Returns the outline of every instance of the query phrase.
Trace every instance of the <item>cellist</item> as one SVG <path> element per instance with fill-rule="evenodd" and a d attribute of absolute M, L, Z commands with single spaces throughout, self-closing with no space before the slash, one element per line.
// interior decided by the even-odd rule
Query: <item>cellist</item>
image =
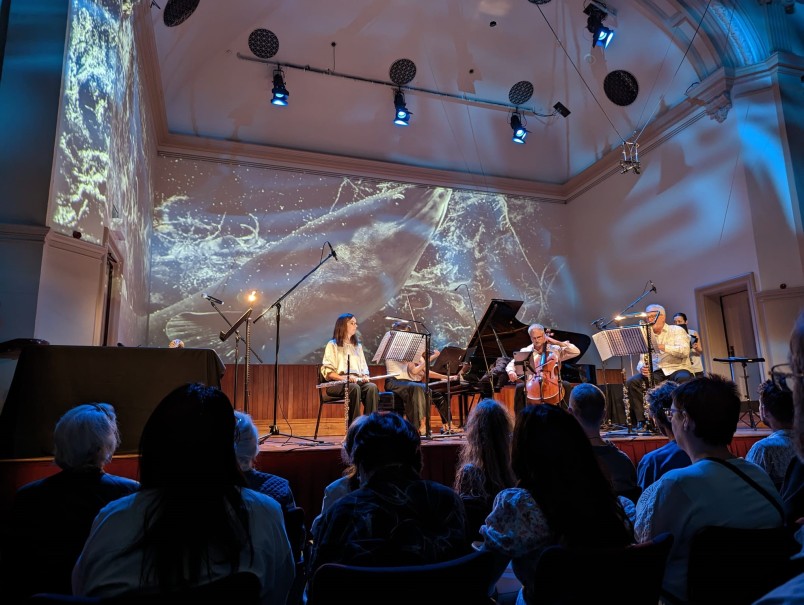
<path fill-rule="evenodd" d="M 552 396 L 556 389 L 562 388 L 558 371 L 561 362 L 580 355 L 580 350 L 569 341 L 562 342 L 555 339 L 548 333 L 542 324 L 534 323 L 527 330 L 532 343 L 519 351 L 529 355 L 524 363 L 524 374 L 517 374 L 517 363 L 514 359 L 507 365 L 506 370 L 510 380 L 517 383 L 514 401 L 514 407 L 516 415 L 527 403 L 539 403 L 542 399 L 536 393 L 548 393 Z M 557 403 L 563 395 L 559 395 L 557 399 L 551 397 L 552 403 Z M 527 396 L 529 383 L 531 387 L 530 397 Z"/>

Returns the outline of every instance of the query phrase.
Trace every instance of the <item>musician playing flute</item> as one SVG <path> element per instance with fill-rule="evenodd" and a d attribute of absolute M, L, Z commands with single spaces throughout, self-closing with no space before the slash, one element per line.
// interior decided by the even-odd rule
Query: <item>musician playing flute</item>
<path fill-rule="evenodd" d="M 349 395 L 349 425 L 360 413 L 360 406 L 362 401 L 364 415 L 369 415 L 377 409 L 378 399 L 378 386 L 369 380 L 369 370 L 362 346 L 357 335 L 358 321 L 352 313 L 344 313 L 337 318 L 333 332 L 333 338 L 326 344 L 321 369 L 322 377 L 327 381 L 348 381 Z M 333 398 L 344 397 L 344 384 L 326 387 L 326 394 Z"/>

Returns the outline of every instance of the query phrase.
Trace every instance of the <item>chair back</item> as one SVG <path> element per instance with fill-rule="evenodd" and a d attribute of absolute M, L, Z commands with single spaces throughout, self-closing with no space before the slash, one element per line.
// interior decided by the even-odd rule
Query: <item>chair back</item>
<path fill-rule="evenodd" d="M 800 563 L 790 561 L 790 557 L 800 549 L 789 528 L 751 529 L 707 526 L 703 528 L 692 537 L 688 566 L 688 595 L 690 603 L 725 604 L 738 605 L 742 603 L 749 604 L 802 571 Z"/>
<path fill-rule="evenodd" d="M 525 594 L 528 605 L 577 605 L 596 602 L 613 602 L 631 605 L 655 605 L 659 600 L 666 561 L 673 543 L 673 535 L 664 532 L 649 542 L 618 548 L 571 549 L 561 546 L 553 546 L 546 549 L 538 560 L 534 578 Z M 601 599 L 608 592 L 609 598 Z"/>
<path fill-rule="evenodd" d="M 239 605 L 258 605 L 261 587 L 259 578 L 252 572 L 238 572 L 209 583 L 173 592 L 136 592 L 114 597 L 97 598 L 52 594 L 41 594 L 32 596 L 27 602 L 33 604 L 65 604 L 69 603 L 91 605 L 218 605 L 222 603 L 235 603 Z"/>
<path fill-rule="evenodd" d="M 330 563 L 321 566 L 314 574 L 309 586 L 308 605 L 331 605 L 347 603 L 351 605 L 402 604 L 433 604 L 460 603 L 464 605 L 493 605 L 492 592 L 501 570 L 496 565 L 497 557 L 490 551 L 477 551 L 457 559 L 429 565 L 392 567 L 362 567 Z"/>

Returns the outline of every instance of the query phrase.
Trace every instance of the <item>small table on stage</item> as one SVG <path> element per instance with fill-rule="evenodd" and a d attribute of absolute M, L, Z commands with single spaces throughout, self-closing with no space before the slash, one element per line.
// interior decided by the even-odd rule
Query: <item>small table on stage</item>
<path fill-rule="evenodd" d="M 745 386 L 745 399 L 747 406 L 747 412 L 740 413 L 740 420 L 747 413 L 749 417 L 749 427 L 755 430 L 757 429 L 757 423 L 754 417 L 754 413 L 752 407 L 752 402 L 749 391 L 749 379 L 747 369 L 747 364 L 752 363 L 761 363 L 766 360 L 761 357 L 751 358 L 730 356 L 725 358 L 714 358 L 713 361 L 723 363 L 729 363 L 732 381 L 736 382 L 734 368 L 733 364 L 738 363 L 742 364 L 743 374 L 743 378 Z"/>

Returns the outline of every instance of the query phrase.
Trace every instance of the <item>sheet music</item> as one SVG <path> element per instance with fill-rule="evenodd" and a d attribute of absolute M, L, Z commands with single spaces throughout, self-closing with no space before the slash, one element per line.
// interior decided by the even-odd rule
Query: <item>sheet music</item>
<path fill-rule="evenodd" d="M 603 362 L 614 356 L 624 356 L 634 354 L 647 353 L 647 341 L 644 329 L 638 326 L 629 327 L 606 330 L 593 334 L 592 338 Z"/>
<path fill-rule="evenodd" d="M 423 355 L 425 347 L 425 335 L 413 332 L 406 332 L 391 330 L 385 334 L 372 360 L 375 364 L 383 362 L 387 359 L 397 361 L 411 362 Z"/>

